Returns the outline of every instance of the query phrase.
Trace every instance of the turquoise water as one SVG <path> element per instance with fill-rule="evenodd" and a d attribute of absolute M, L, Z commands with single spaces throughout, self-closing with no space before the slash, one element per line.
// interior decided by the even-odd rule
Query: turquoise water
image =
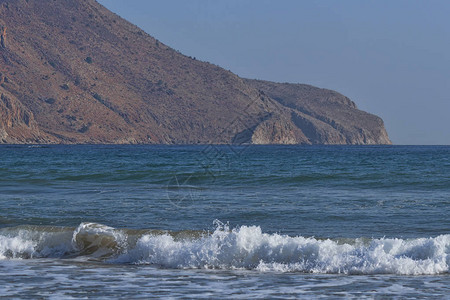
<path fill-rule="evenodd" d="M 153 296 L 210 298 L 224 295 L 231 298 L 364 297 L 370 298 L 385 297 L 450 297 L 450 147 L 446 146 L 94 146 L 9 146 L 0 146 L 0 232 L 0 294 L 9 297 L 104 298 L 113 296 L 137 298 Z"/>

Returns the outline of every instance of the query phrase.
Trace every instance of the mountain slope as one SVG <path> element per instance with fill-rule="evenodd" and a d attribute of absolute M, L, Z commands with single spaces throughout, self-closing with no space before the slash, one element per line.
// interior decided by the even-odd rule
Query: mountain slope
<path fill-rule="evenodd" d="M 272 96 L 266 84 L 245 80 L 217 66 L 187 57 L 158 41 L 135 26 L 114 14 L 93 0 L 0 0 L 0 26 L 6 29 L 0 49 L 0 118 L 0 142 L 19 143 L 173 143 L 181 144 L 202 143 L 355 143 L 359 144 L 390 143 L 382 123 L 365 124 L 368 115 L 355 109 L 347 114 L 334 115 L 338 110 L 324 98 L 322 108 L 311 106 L 312 114 L 294 105 L 295 97 L 281 97 L 279 88 Z M 363 129 L 353 139 L 348 132 L 340 134 L 345 138 L 334 138 L 344 129 L 348 131 L 354 127 Z M 323 116 L 338 121 L 332 132 Z M 310 126 L 321 128 L 315 136 L 311 134 Z"/>
<path fill-rule="evenodd" d="M 278 83 L 256 80 L 245 80 L 248 84 L 262 91 L 270 97 L 283 105 L 292 109 L 292 119 L 297 126 L 301 128 L 311 143 L 318 144 L 389 144 L 391 143 L 384 128 L 384 124 L 381 118 L 363 111 L 357 109 L 356 104 L 346 97 L 332 90 L 322 89 L 308 85 L 300 84 Z"/>

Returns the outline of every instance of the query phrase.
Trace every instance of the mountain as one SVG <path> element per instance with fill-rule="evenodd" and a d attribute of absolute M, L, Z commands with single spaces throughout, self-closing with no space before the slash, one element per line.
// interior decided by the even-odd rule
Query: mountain
<path fill-rule="evenodd" d="M 338 93 L 305 85 L 284 84 L 244 79 L 215 65 L 187 57 L 150 36 L 142 30 L 111 12 L 93 0 L 0 0 L 0 25 L 1 29 L 0 60 L 0 143 L 153 143 L 176 144 L 237 143 L 274 144 L 390 144 L 381 118 L 358 110 L 353 102 Z"/>
<path fill-rule="evenodd" d="M 363 111 L 357 109 L 356 104 L 348 98 L 334 91 L 303 84 L 276 83 L 265 81 L 251 80 L 245 79 L 247 83 L 261 91 L 284 106 L 291 109 L 291 119 L 296 126 L 300 128 L 308 138 L 308 141 L 314 144 L 390 144 L 390 141 L 381 118 Z"/>

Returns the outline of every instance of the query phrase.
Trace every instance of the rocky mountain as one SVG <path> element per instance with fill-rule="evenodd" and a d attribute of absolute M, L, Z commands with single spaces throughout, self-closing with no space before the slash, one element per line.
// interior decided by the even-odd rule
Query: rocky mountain
<path fill-rule="evenodd" d="M 307 136 L 309 142 L 316 144 L 390 144 L 390 141 L 381 118 L 363 111 L 357 109 L 356 104 L 348 98 L 334 91 L 303 84 L 276 83 L 267 81 L 249 80 L 247 78 L 246 82 L 264 93 L 284 106 L 291 109 L 291 119 L 297 127 L 301 128 L 302 132 Z"/>
<path fill-rule="evenodd" d="M 358 110 L 353 102 L 338 93 L 305 85 L 275 83 L 243 79 L 217 66 L 185 56 L 150 36 L 137 27 L 111 12 L 93 0 L 0 0 L 0 143 L 154 143 L 177 144 L 220 143 L 291 144 L 390 144 L 381 118 Z"/>

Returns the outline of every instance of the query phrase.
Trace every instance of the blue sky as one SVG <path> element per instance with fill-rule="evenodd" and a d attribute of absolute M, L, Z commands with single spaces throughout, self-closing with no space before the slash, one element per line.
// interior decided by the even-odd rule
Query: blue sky
<path fill-rule="evenodd" d="M 395 144 L 450 144 L 450 1 L 400 1 L 358 1 L 242 0 L 100 0 L 99 2 L 117 14 L 137 25 L 162 42 L 189 56 L 216 64 L 243 77 L 262 79 L 280 82 L 305 83 L 338 91 L 354 100 L 359 108 L 378 115 L 384 119 L 389 135 Z"/>

